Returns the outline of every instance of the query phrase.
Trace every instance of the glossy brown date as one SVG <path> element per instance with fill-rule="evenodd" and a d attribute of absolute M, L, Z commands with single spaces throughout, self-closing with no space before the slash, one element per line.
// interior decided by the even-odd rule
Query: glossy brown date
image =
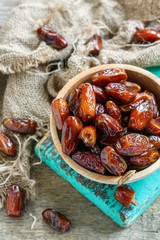
<path fill-rule="evenodd" d="M 70 95 L 68 101 L 68 106 L 70 111 L 74 116 L 78 116 L 78 112 L 80 101 L 80 97 L 81 91 L 80 89 L 76 89 L 74 90 L 70 93 Z"/>
<path fill-rule="evenodd" d="M 129 208 L 129 207 L 132 202 L 134 205 L 139 205 L 134 203 L 137 201 L 134 201 L 135 192 L 130 186 L 124 185 L 123 186 L 119 186 L 116 190 L 115 194 L 115 198 L 119 203 L 128 208 Z"/>
<path fill-rule="evenodd" d="M 51 227 L 56 230 L 63 232 L 63 233 L 68 231 L 69 230 L 71 226 L 71 222 L 63 215 L 59 212 L 56 211 L 52 209 L 47 209 L 43 211 L 42 214 L 44 221 Z"/>
<path fill-rule="evenodd" d="M 96 101 L 97 103 L 101 103 L 104 104 L 107 100 L 107 96 L 105 91 L 100 87 L 93 85 L 93 89 L 95 93 L 96 97 Z"/>
<path fill-rule="evenodd" d="M 142 93 L 140 93 L 136 95 L 135 99 L 131 102 L 127 104 L 121 105 L 120 107 L 121 111 L 125 112 L 124 113 L 128 112 L 132 110 L 136 107 L 140 105 L 142 103 L 146 101 L 152 101 L 152 97 L 148 94 L 144 92 Z"/>
<path fill-rule="evenodd" d="M 9 156 L 15 156 L 16 154 L 16 150 L 14 142 L 8 137 L 1 132 L 0 133 L 0 151 Z"/>
<path fill-rule="evenodd" d="M 150 145 L 149 140 L 147 136 L 135 133 L 130 133 L 132 134 L 128 134 L 119 138 L 115 146 L 115 150 L 120 154 L 126 156 L 134 156 L 142 154 L 144 152 L 150 148 Z"/>
<path fill-rule="evenodd" d="M 22 212 L 23 208 L 23 195 L 21 190 L 19 186 L 20 185 L 14 184 L 10 186 L 7 191 L 6 200 L 6 212 L 8 216 L 13 217 L 21 217 Z"/>
<path fill-rule="evenodd" d="M 101 152 L 101 161 L 102 163 L 109 172 L 115 175 L 119 176 L 123 174 L 126 170 L 127 169 L 127 165 L 123 158 L 118 154 L 116 152 L 112 147 L 108 146 L 104 148 Z"/>
<path fill-rule="evenodd" d="M 98 56 L 102 48 L 102 40 L 100 36 L 96 34 L 94 35 L 93 36 L 89 41 L 89 43 L 93 43 L 93 49 L 88 53 L 93 56 Z"/>
<path fill-rule="evenodd" d="M 156 119 L 152 118 L 150 122 L 149 122 L 147 126 L 144 130 L 145 132 L 152 135 L 156 135 L 160 134 L 160 122 Z"/>
<path fill-rule="evenodd" d="M 91 120 L 95 117 L 96 111 L 96 100 L 95 93 L 91 84 L 89 83 L 84 83 L 82 87 L 80 100 L 79 111 L 79 115 L 83 122 L 87 122 Z"/>
<path fill-rule="evenodd" d="M 148 42 L 151 43 L 156 42 L 154 41 L 160 40 L 160 32 L 154 31 L 156 30 L 148 29 L 140 29 L 142 30 L 137 30 L 135 34 L 135 36 L 138 41 L 148 43 Z"/>
<path fill-rule="evenodd" d="M 73 116 L 68 116 L 64 122 L 62 130 L 62 134 L 61 139 L 62 149 L 65 154 L 70 155 L 72 154 L 77 146 L 79 141 L 78 137 L 80 132 L 83 127 L 83 125 L 81 121 L 78 117 Z"/>
<path fill-rule="evenodd" d="M 140 93 L 141 91 L 141 86 L 139 84 L 127 81 L 126 80 L 123 84 L 127 87 L 132 91 L 136 93 Z"/>
<path fill-rule="evenodd" d="M 146 101 L 139 105 L 131 111 L 130 115 L 129 120 L 128 126 L 127 126 L 129 130 L 141 131 L 145 128 L 152 118 L 153 116 L 153 105 L 150 101 Z"/>
<path fill-rule="evenodd" d="M 153 105 L 153 118 L 155 118 L 159 117 L 159 112 L 157 102 L 154 94 L 148 91 L 145 91 L 145 93 L 149 95 L 151 97 L 151 101 Z"/>
<path fill-rule="evenodd" d="M 137 93 L 133 92 L 123 84 L 117 83 L 109 83 L 105 88 L 106 91 L 108 95 L 109 95 L 115 99 L 116 100 L 117 100 L 119 104 L 126 104 L 131 102 L 135 99 L 136 95 L 136 94 Z"/>
<path fill-rule="evenodd" d="M 116 68 L 110 68 L 112 69 L 107 69 L 103 71 L 96 73 L 92 76 L 92 84 L 102 87 L 104 87 L 108 84 L 110 83 L 114 83 L 122 81 L 126 81 L 127 77 L 127 75 L 124 69 Z"/>
<path fill-rule="evenodd" d="M 85 151 L 77 151 L 72 154 L 72 159 L 78 163 L 80 165 L 87 169 L 94 171 L 98 173 L 105 174 L 105 168 L 102 164 L 100 158 L 101 157 L 97 154 Z"/>
<path fill-rule="evenodd" d="M 118 121 L 107 114 L 103 113 L 105 114 L 100 114 L 96 116 L 95 121 L 96 126 L 104 133 L 113 137 L 115 136 L 116 137 L 120 136 L 123 132 L 123 128 Z"/>
<path fill-rule="evenodd" d="M 153 146 L 157 149 L 160 149 L 160 136 L 155 135 L 151 135 L 150 137 L 149 135 L 149 142 L 153 145 L 155 145 Z"/>
<path fill-rule="evenodd" d="M 96 128 L 92 126 L 87 126 L 83 128 L 82 128 L 79 135 L 79 139 L 81 139 L 84 143 L 85 145 L 90 147 L 94 147 L 95 144 L 97 139 Z"/>
<path fill-rule="evenodd" d="M 118 106 L 115 102 L 110 100 L 111 101 L 107 101 L 105 105 L 106 109 L 106 113 L 115 119 L 120 123 L 121 123 L 121 112 Z"/>
<path fill-rule="evenodd" d="M 129 160 L 133 165 L 142 166 L 146 166 L 158 160 L 159 156 L 159 154 L 157 150 L 155 149 L 150 149 L 140 155 L 136 156 L 130 157 L 130 160 Z"/>
<path fill-rule="evenodd" d="M 54 117 L 56 125 L 58 129 L 58 130 L 62 130 L 62 128 L 64 121 L 69 115 L 69 111 L 67 103 L 65 99 L 61 98 L 57 99 L 54 99 L 51 104 L 51 107 L 52 113 Z"/>
<path fill-rule="evenodd" d="M 59 34 L 56 32 L 51 28 L 47 26 L 42 26 L 38 28 L 37 31 L 38 36 L 49 45 L 50 45 L 55 48 L 58 49 L 63 49 L 67 47 L 68 45 L 67 41 Z"/>
<path fill-rule="evenodd" d="M 30 134 L 34 134 L 36 130 L 37 123 L 34 121 L 29 120 L 25 119 L 11 119 L 7 118 L 9 119 L 4 119 L 3 123 L 4 127 L 11 131 L 18 133 L 25 134 L 29 133 Z"/>

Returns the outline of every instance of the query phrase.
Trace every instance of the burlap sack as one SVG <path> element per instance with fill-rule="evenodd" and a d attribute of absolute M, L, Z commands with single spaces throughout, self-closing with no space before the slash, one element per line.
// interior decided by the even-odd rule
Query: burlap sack
<path fill-rule="evenodd" d="M 0 38 L 0 71 L 4 74 L 9 75 L 8 80 L 6 75 L 1 75 L 0 106 L 2 106 L 1 119 L 8 117 L 25 118 L 30 118 L 38 121 L 39 129 L 36 135 L 42 134 L 42 130 L 49 122 L 50 108 L 49 93 L 53 98 L 68 80 L 78 73 L 84 70 L 97 65 L 107 63 L 126 63 L 138 65 L 144 67 L 154 65 L 160 65 L 160 46 L 159 41 L 153 44 L 143 45 L 138 45 L 134 40 L 134 34 L 136 30 L 140 28 L 160 25 L 157 20 L 159 16 L 160 4 L 158 0 L 127 0 L 129 1 L 121 0 L 117 1 L 111 0 L 51 0 L 28 0 L 23 2 L 18 7 L 13 10 L 9 19 L 1 31 Z M 12 135 L 16 142 L 19 151 L 18 156 L 14 159 L 8 159 L 2 155 L 0 158 L 0 187 L 1 207 L 3 204 L 7 187 L 12 183 L 18 183 L 26 192 L 28 197 L 34 193 L 34 180 L 30 180 L 30 168 L 29 157 L 30 149 L 33 145 L 28 145 L 31 139 L 37 136 L 29 138 Z M 45 24 L 50 26 L 56 31 L 63 35 L 68 42 L 68 47 L 60 51 L 52 48 L 38 38 L 36 32 L 37 28 Z M 85 44 L 90 37 L 96 33 L 102 36 L 103 42 L 103 49 L 98 57 L 89 57 L 88 54 L 92 47 L 91 44 Z M 51 75 L 45 72 L 46 68 L 49 64 L 53 66 L 57 66 L 55 72 Z M 64 59 L 67 64 L 64 68 Z M 11 135 L 8 131 L 7 134 Z"/>

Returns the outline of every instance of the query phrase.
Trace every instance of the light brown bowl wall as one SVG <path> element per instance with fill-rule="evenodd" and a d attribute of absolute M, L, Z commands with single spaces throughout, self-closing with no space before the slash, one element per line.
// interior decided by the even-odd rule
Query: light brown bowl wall
<path fill-rule="evenodd" d="M 100 71 L 104 70 L 108 68 L 113 68 L 117 67 L 125 69 L 127 73 L 129 81 L 135 82 L 139 84 L 145 89 L 152 91 L 156 96 L 157 101 L 159 106 L 160 106 L 160 79 L 153 74 L 141 68 L 130 65 L 118 64 L 106 64 L 108 65 L 103 65 L 92 68 L 81 73 L 77 75 L 66 84 L 62 89 L 57 96 L 57 99 L 61 97 L 67 100 L 69 95 L 72 90 L 78 87 L 80 83 L 86 82 L 90 82 L 91 80 L 92 75 L 97 72 Z M 50 123 L 51 133 L 53 141 L 58 151 L 66 163 L 73 169 L 80 174 L 88 178 L 97 182 L 109 184 L 117 184 L 117 183 L 120 178 L 121 177 L 114 176 L 110 176 L 98 174 L 88 170 L 82 167 L 74 161 L 68 156 L 62 152 L 62 149 L 60 141 L 58 137 L 57 131 L 54 119 L 51 113 Z M 127 181 L 127 183 L 136 181 L 146 177 L 160 168 L 160 158 L 156 162 L 147 168 L 136 173 Z"/>

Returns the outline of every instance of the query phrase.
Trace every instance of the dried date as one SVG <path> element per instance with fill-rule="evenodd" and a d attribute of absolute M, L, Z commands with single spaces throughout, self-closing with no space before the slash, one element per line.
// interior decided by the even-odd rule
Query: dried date
<path fill-rule="evenodd" d="M 93 49 L 88 53 L 93 56 L 98 56 L 102 48 L 102 40 L 100 36 L 96 34 L 94 35 L 93 36 L 89 41 L 89 43 L 92 43 L 93 45 Z"/>
<path fill-rule="evenodd" d="M 6 200 L 6 212 L 8 216 L 13 217 L 21 217 L 22 212 L 23 208 L 23 195 L 21 190 L 19 186 L 20 185 L 14 184 L 10 186 L 7 191 Z"/>
<path fill-rule="evenodd" d="M 121 112 L 118 106 L 115 102 L 110 100 L 111 101 L 107 101 L 105 105 L 106 109 L 106 113 L 117 120 L 120 124 L 121 122 Z"/>
<path fill-rule="evenodd" d="M 150 122 L 148 124 L 144 130 L 145 132 L 152 135 L 156 135 L 160 134 L 160 121 L 156 119 L 152 118 Z"/>
<path fill-rule="evenodd" d="M 100 114 L 96 116 L 95 121 L 96 126 L 103 132 L 106 134 L 111 136 L 112 137 L 116 136 L 114 137 L 120 136 L 123 132 L 124 131 L 123 128 L 118 121 L 107 114 L 103 113 L 105 114 Z"/>
<path fill-rule="evenodd" d="M 151 135 L 150 137 L 149 135 L 149 142 L 153 145 L 155 145 L 153 146 L 157 149 L 160 149 L 160 136 L 155 135 Z"/>
<path fill-rule="evenodd" d="M 14 142 L 8 137 L 1 132 L 0 133 L 0 151 L 9 156 L 15 156 L 16 154 L 16 150 Z"/>
<path fill-rule="evenodd" d="M 64 122 L 62 130 L 62 134 L 61 139 L 62 149 L 65 154 L 70 155 L 72 154 L 77 146 L 79 141 L 78 137 L 80 132 L 83 127 L 83 125 L 81 121 L 78 117 L 73 116 L 68 116 Z"/>
<path fill-rule="evenodd" d="M 147 136 L 135 133 L 130 133 L 132 134 L 128 134 L 119 138 L 115 146 L 116 151 L 120 154 L 126 156 L 134 156 L 142 154 L 144 152 L 149 149 L 151 145 Z"/>
<path fill-rule="evenodd" d="M 37 31 L 38 36 L 49 45 L 50 45 L 54 48 L 59 49 L 63 49 L 67 47 L 68 45 L 67 41 L 59 34 L 56 32 L 51 28 L 47 26 L 42 26 L 38 28 Z"/>
<path fill-rule="evenodd" d="M 14 119 L 6 118 L 8 119 L 4 119 L 3 123 L 4 127 L 11 131 L 18 133 L 25 134 L 29 133 L 30 134 L 34 134 L 36 130 L 37 123 L 34 121 L 29 120 L 25 119 Z"/>
<path fill-rule="evenodd" d="M 101 152 L 101 160 L 106 169 L 111 173 L 118 176 L 122 175 L 126 170 L 127 169 L 127 165 L 123 158 L 118 154 L 116 152 L 112 147 L 108 146 L 104 148 Z"/>
<path fill-rule="evenodd" d="M 137 30 L 135 34 L 136 39 L 141 42 L 148 43 L 152 43 L 158 40 L 160 40 L 160 32 L 150 29 L 140 29 L 142 30 Z"/>
<path fill-rule="evenodd" d="M 151 97 L 151 101 L 153 105 L 153 118 L 155 118 L 159 117 L 159 112 L 157 102 L 154 94 L 148 91 L 145 91 L 145 93 L 149 95 Z"/>
<path fill-rule="evenodd" d="M 110 83 L 114 83 L 122 81 L 126 81 L 127 77 L 127 75 L 124 69 L 116 68 L 110 68 L 112 69 L 107 69 L 103 71 L 96 73 L 92 76 L 92 84 L 102 87 L 104 87 L 108 84 Z"/>
<path fill-rule="evenodd" d="M 51 107 L 52 113 L 54 117 L 56 125 L 58 129 L 58 130 L 62 130 L 62 128 L 64 121 L 69 115 L 69 111 L 67 103 L 65 99 L 61 98 L 57 99 L 54 99 L 51 104 Z"/>
<path fill-rule="evenodd" d="M 104 104 L 107 100 L 107 96 L 105 91 L 100 87 L 93 85 L 93 89 L 95 93 L 96 98 L 96 102 L 99 103 L 100 103 Z"/>
<path fill-rule="evenodd" d="M 135 99 L 131 102 L 127 104 L 121 105 L 120 108 L 124 113 L 128 112 L 132 110 L 136 107 L 140 105 L 142 103 L 146 101 L 151 101 L 152 99 L 152 97 L 148 94 L 144 92 L 142 93 L 137 94 Z"/>
<path fill-rule="evenodd" d="M 141 166 L 146 166 L 158 160 L 159 156 L 159 154 L 157 150 L 155 149 L 150 149 L 140 155 L 136 156 L 130 157 L 129 161 L 134 165 Z"/>
<path fill-rule="evenodd" d="M 81 139 L 84 143 L 85 145 L 90 147 L 94 147 L 95 144 L 97 139 L 96 128 L 92 126 L 87 126 L 83 128 L 82 128 L 79 135 L 79 139 Z"/>
<path fill-rule="evenodd" d="M 98 173 L 105 174 L 105 168 L 102 164 L 100 158 L 101 157 L 97 154 L 85 151 L 77 151 L 72 154 L 72 159 L 85 168 L 96 172 Z"/>
<path fill-rule="evenodd" d="M 70 93 L 70 95 L 68 101 L 68 106 L 70 111 L 74 116 L 78 116 L 78 112 L 80 101 L 80 97 L 81 91 L 80 89 L 76 89 L 74 90 Z"/>
<path fill-rule="evenodd" d="M 79 89 L 82 89 L 80 100 L 79 111 L 79 115 L 81 118 L 83 122 L 87 122 L 91 120 L 95 117 L 96 111 L 96 100 L 95 93 L 91 84 L 90 83 L 86 83 Z"/>
<path fill-rule="evenodd" d="M 51 227 L 56 230 L 63 232 L 63 233 L 68 231 L 69 230 L 71 226 L 71 222 L 63 215 L 59 212 L 56 211 L 52 209 L 47 209 L 43 211 L 42 214 L 44 221 Z"/>
<path fill-rule="evenodd" d="M 141 86 L 139 84 L 127 81 L 126 81 L 122 83 L 132 91 L 136 93 L 140 93 L 141 91 Z"/>
<path fill-rule="evenodd" d="M 126 104 L 131 102 L 135 99 L 136 95 L 135 92 L 133 92 L 123 84 L 117 83 L 109 83 L 105 88 L 106 91 L 108 95 L 109 95 L 114 98 L 114 99 L 118 101 L 119 104 Z"/>
<path fill-rule="evenodd" d="M 150 101 L 146 101 L 139 105 L 131 111 L 130 117 L 129 118 L 128 129 L 138 131 L 142 131 L 147 125 L 151 120 L 153 116 L 153 105 Z"/>
<path fill-rule="evenodd" d="M 129 208 L 129 207 L 131 203 L 137 206 L 138 205 L 134 198 L 135 194 L 135 192 L 130 186 L 124 185 L 123 186 L 119 186 L 116 190 L 115 194 L 115 198 L 119 203 L 128 208 Z"/>

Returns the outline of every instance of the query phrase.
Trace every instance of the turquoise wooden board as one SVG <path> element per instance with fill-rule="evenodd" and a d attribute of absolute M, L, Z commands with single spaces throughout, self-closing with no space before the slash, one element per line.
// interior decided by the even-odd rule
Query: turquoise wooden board
<path fill-rule="evenodd" d="M 98 183 L 90 180 L 82 176 L 69 167 L 61 157 L 57 151 L 52 141 L 50 133 L 48 133 L 36 146 L 35 150 L 38 157 L 58 174 L 73 185 L 77 190 L 92 202 L 114 221 L 122 227 L 128 227 L 141 215 L 160 194 L 160 169 L 151 175 L 139 181 L 129 184 L 136 192 L 136 198 L 135 198 L 138 203 L 138 207 L 131 205 L 128 209 L 124 207 L 114 199 L 114 194 L 117 187 L 116 185 L 110 185 Z M 150 71 L 159 77 L 160 77 L 160 66 L 156 67 L 150 67 L 146 69 Z"/>
<path fill-rule="evenodd" d="M 133 205 L 128 208 L 123 207 L 120 203 L 115 200 L 114 195 L 117 185 L 110 185 L 98 183 L 90 180 L 82 176 L 69 167 L 61 157 L 54 146 L 50 133 L 48 133 L 36 146 L 35 150 L 38 157 L 58 174 L 73 185 L 77 190 L 92 202 L 114 221 L 122 227 L 129 227 L 149 206 L 160 194 L 160 169 L 156 172 L 146 178 L 136 182 L 129 184 L 136 192 L 136 196 L 135 198 L 139 205 L 137 207 Z"/>

